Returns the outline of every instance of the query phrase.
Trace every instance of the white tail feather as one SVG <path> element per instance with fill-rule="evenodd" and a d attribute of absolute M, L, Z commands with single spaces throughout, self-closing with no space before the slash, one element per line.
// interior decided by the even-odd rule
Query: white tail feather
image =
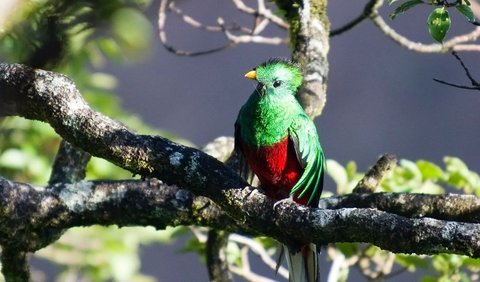
<path fill-rule="evenodd" d="M 315 244 L 310 244 L 302 247 L 300 251 L 293 253 L 288 250 L 285 253 L 286 258 L 289 269 L 289 282 L 319 282 L 320 280 L 319 270 L 318 263 L 318 255 Z"/>

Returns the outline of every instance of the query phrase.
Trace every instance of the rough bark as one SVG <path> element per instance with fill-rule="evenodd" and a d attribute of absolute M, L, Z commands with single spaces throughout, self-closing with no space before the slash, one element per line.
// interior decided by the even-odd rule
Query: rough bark
<path fill-rule="evenodd" d="M 327 80 L 328 72 L 329 68 L 327 56 L 329 51 L 329 43 L 330 25 L 327 13 L 327 0 L 277 0 L 275 1 L 279 8 L 285 11 L 286 18 L 290 24 L 290 39 L 293 50 L 292 59 L 301 66 L 304 72 L 304 84 L 298 95 L 298 99 L 308 115 L 312 118 L 319 116 L 321 114 L 326 102 Z"/>
<path fill-rule="evenodd" d="M 237 174 L 217 160 L 198 150 L 176 144 L 162 137 L 136 134 L 120 124 L 91 109 L 84 101 L 73 83 L 65 76 L 20 65 L 0 64 L 0 92 L 2 96 L 0 115 L 16 115 L 47 122 L 70 144 L 95 156 L 101 157 L 137 174 L 158 178 L 164 181 L 83 181 L 72 183 L 67 179 L 44 188 L 0 179 L 0 244 L 22 253 L 38 250 L 56 240 L 65 228 L 95 224 L 110 225 L 152 225 L 159 229 L 169 226 L 196 224 L 229 231 L 240 231 L 258 235 L 266 235 L 293 246 L 298 242 L 312 242 L 322 245 L 334 242 L 367 242 L 394 252 L 426 254 L 445 252 L 480 257 L 479 199 L 472 196 L 448 195 L 443 196 L 392 194 L 357 194 L 321 200 L 325 209 L 309 209 L 287 201 L 275 205 L 259 191 L 247 185 Z"/>
<path fill-rule="evenodd" d="M 480 198 L 473 195 L 464 195 L 452 194 L 440 195 L 420 194 L 398 193 L 353 193 L 346 196 L 334 196 L 329 198 L 321 199 L 320 203 L 320 207 L 327 209 L 350 208 L 372 208 L 380 210 L 410 218 L 415 218 L 428 217 L 442 220 L 451 221 L 473 223 L 480 223 Z"/>
<path fill-rule="evenodd" d="M 168 226 L 189 225 L 200 225 L 235 232 L 244 232 L 254 235 L 267 235 L 280 240 L 290 237 L 283 242 L 295 244 L 291 239 L 303 242 L 311 241 L 320 244 L 339 242 L 368 242 L 388 250 L 405 253 L 432 254 L 443 252 L 464 254 L 474 257 L 480 257 L 480 211 L 480 199 L 467 195 L 435 195 L 380 193 L 368 194 L 351 194 L 346 196 L 322 199 L 322 205 L 326 208 L 310 209 L 287 201 L 275 205 L 259 192 L 253 191 L 236 214 L 249 214 L 268 213 L 268 218 L 249 218 L 248 222 L 238 222 L 219 205 L 204 197 L 193 195 L 190 191 L 165 184 L 155 179 L 145 181 L 137 180 L 113 181 L 83 181 L 73 184 L 57 184 L 44 188 L 0 179 L 0 218 L 2 225 L 0 232 L 0 245 L 5 246 L 18 246 L 18 250 L 35 251 L 56 240 L 60 231 L 73 226 L 88 226 L 94 224 L 128 226 L 136 225 L 153 226 L 161 230 Z M 439 203 L 426 210 L 418 207 L 429 203 Z M 262 209 L 258 209 L 256 202 L 262 202 Z"/>
<path fill-rule="evenodd" d="M 91 158 L 91 155 L 84 151 L 73 146 L 65 140 L 62 140 L 54 163 L 52 167 L 52 173 L 49 180 L 49 184 L 60 183 L 74 183 L 84 179 L 86 172 L 86 167 L 88 163 Z"/>
<path fill-rule="evenodd" d="M 228 241 L 229 233 L 225 231 L 213 229 L 208 232 L 208 237 L 206 245 L 206 254 L 207 266 L 209 277 L 211 282 L 229 282 L 234 281 L 231 273 L 230 273 L 228 265 L 226 249 Z"/>

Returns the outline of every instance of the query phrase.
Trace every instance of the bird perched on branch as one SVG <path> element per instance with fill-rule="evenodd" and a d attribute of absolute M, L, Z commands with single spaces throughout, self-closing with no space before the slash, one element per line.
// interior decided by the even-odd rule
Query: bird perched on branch
<path fill-rule="evenodd" d="M 235 126 L 235 150 L 248 166 L 251 171 L 259 178 L 261 188 L 265 191 L 267 196 L 276 201 L 291 199 L 297 203 L 311 207 L 317 207 L 323 186 L 325 163 L 324 153 L 320 144 L 316 128 L 313 122 L 307 115 L 295 97 L 303 81 L 302 73 L 296 65 L 289 61 L 281 59 L 272 59 L 265 62 L 248 72 L 245 77 L 258 81 L 257 87 L 240 110 Z M 286 252 L 287 261 L 289 266 L 289 281 L 300 282 L 308 282 L 319 281 L 318 260 L 318 254 L 314 244 L 303 245 L 299 250 L 290 250 Z"/>

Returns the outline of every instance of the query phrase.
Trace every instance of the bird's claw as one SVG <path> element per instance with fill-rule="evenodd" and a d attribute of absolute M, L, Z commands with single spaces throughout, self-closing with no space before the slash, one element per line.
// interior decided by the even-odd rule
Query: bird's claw
<path fill-rule="evenodd" d="M 273 208 L 275 209 L 279 204 L 288 202 L 295 203 L 291 197 L 287 198 L 286 198 L 278 201 L 274 203 Z"/>

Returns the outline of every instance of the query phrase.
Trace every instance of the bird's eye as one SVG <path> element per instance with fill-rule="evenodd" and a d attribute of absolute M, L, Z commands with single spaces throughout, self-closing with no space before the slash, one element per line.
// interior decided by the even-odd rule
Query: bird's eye
<path fill-rule="evenodd" d="M 282 81 L 278 80 L 276 80 L 275 82 L 274 80 L 273 87 L 277 88 L 278 87 L 282 84 Z"/>

